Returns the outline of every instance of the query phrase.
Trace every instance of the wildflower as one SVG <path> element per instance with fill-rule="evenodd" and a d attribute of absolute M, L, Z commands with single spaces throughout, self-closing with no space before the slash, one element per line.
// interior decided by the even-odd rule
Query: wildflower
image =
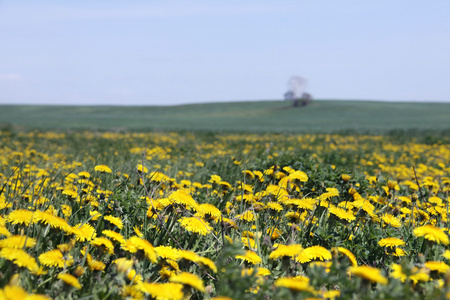
<path fill-rule="evenodd" d="M 402 240 L 398 238 L 393 237 L 390 237 L 382 239 L 377 243 L 382 247 L 389 247 L 391 248 L 399 246 L 405 245 L 405 242 Z"/>
<path fill-rule="evenodd" d="M 108 221 L 116 226 L 120 229 L 124 228 L 123 227 L 123 223 L 121 219 L 120 218 L 109 215 L 105 215 L 107 216 L 104 216 L 104 219 Z"/>
<path fill-rule="evenodd" d="M 117 271 L 126 275 L 127 275 L 132 268 L 133 264 L 133 261 L 125 258 L 120 258 L 113 261 L 116 265 Z"/>
<path fill-rule="evenodd" d="M 388 283 L 388 280 L 382 275 L 380 270 L 379 269 L 367 266 L 355 266 L 349 268 L 349 273 L 353 275 L 355 275 L 371 282 L 374 282 L 379 283 L 384 285 Z"/>
<path fill-rule="evenodd" d="M 403 249 L 396 247 L 393 253 L 391 254 L 397 257 L 405 256 L 407 254 Z"/>
<path fill-rule="evenodd" d="M 169 278 L 169 281 L 172 282 L 177 283 L 181 283 L 185 285 L 188 285 L 204 293 L 205 289 L 205 288 L 201 279 L 201 278 L 194 274 L 186 272 L 182 272 L 178 274 Z"/>
<path fill-rule="evenodd" d="M 204 257 L 199 257 L 196 262 L 202 265 L 206 266 L 210 269 L 215 273 L 217 273 L 217 268 L 213 261 L 211 259 Z"/>
<path fill-rule="evenodd" d="M 415 284 L 416 284 L 420 281 L 421 281 L 425 282 L 430 280 L 429 271 L 429 270 L 424 268 L 420 269 L 416 267 L 415 266 L 412 270 L 412 272 L 413 274 L 409 276 L 409 279 Z"/>
<path fill-rule="evenodd" d="M 215 206 L 211 204 L 207 203 L 199 205 L 199 211 L 198 213 L 200 217 L 203 217 L 209 215 L 213 220 L 220 218 L 222 215 L 219 209 Z"/>
<path fill-rule="evenodd" d="M 151 243 L 144 239 L 140 238 L 136 236 L 134 236 L 126 240 L 126 241 L 121 247 L 129 252 L 134 253 L 135 253 L 140 250 L 144 252 L 145 255 L 151 262 L 156 263 L 157 261 L 157 256 L 153 246 L 152 247 Z"/>
<path fill-rule="evenodd" d="M 251 211 L 248 211 L 244 212 L 244 213 L 237 216 L 239 219 L 244 220 L 248 222 L 250 222 L 254 221 L 256 217 L 255 216 L 253 212 Z"/>
<path fill-rule="evenodd" d="M 78 224 L 73 227 L 73 233 L 75 234 L 76 240 L 81 242 L 88 241 L 89 241 L 95 238 L 96 234 L 96 232 L 94 228 L 90 225 L 86 223 L 87 224 L 80 225 L 82 224 Z"/>
<path fill-rule="evenodd" d="M 44 212 L 37 210 L 34 215 L 36 222 L 40 222 L 44 224 L 48 224 L 53 228 L 55 228 L 63 231 L 69 234 L 73 232 L 73 228 L 68 224 L 66 220 L 57 216 L 56 216 L 49 212 Z"/>
<path fill-rule="evenodd" d="M 211 232 L 212 231 L 212 227 L 203 219 L 198 217 L 184 217 L 179 220 L 181 226 L 187 230 L 188 231 L 200 234 L 201 235 L 205 235 Z"/>
<path fill-rule="evenodd" d="M 275 281 L 275 286 L 278 287 L 285 287 L 297 292 L 314 292 L 314 288 L 309 285 L 309 278 L 302 276 L 297 276 L 295 277 L 284 277 L 280 278 Z"/>
<path fill-rule="evenodd" d="M 345 248 L 341 247 L 334 247 L 336 248 L 332 248 L 332 252 L 335 253 L 340 253 L 345 255 L 349 260 L 353 266 L 357 266 L 357 263 L 356 258 L 353 253 L 349 250 Z"/>
<path fill-rule="evenodd" d="M 87 179 L 91 177 L 90 173 L 89 173 L 85 171 L 81 171 L 83 172 L 79 172 L 78 175 L 80 177 L 84 179 Z"/>
<path fill-rule="evenodd" d="M 381 218 L 385 223 L 392 226 L 392 227 L 399 228 L 401 225 L 401 223 L 399 219 L 394 216 L 390 214 L 384 214 Z"/>
<path fill-rule="evenodd" d="M 87 263 L 88 263 L 89 269 L 92 271 L 101 271 L 105 269 L 106 268 L 106 264 L 100 261 L 92 259 L 89 259 Z"/>
<path fill-rule="evenodd" d="M 36 245 L 36 239 L 26 236 L 15 235 L 2 240 L 0 240 L 0 248 L 12 248 L 19 249 L 24 247 L 28 248 L 32 247 Z"/>
<path fill-rule="evenodd" d="M 180 205 L 186 206 L 185 207 L 190 210 L 193 209 L 197 211 L 199 210 L 199 206 L 197 202 L 192 198 L 192 196 L 180 190 L 178 190 L 169 195 L 169 200 Z"/>
<path fill-rule="evenodd" d="M 235 258 L 244 260 L 245 261 L 252 264 L 258 264 L 262 262 L 262 260 L 255 252 L 248 250 L 245 251 L 247 252 L 243 255 L 236 255 Z"/>
<path fill-rule="evenodd" d="M 435 271 L 439 273 L 445 274 L 450 268 L 450 266 L 445 263 L 441 261 L 429 261 L 425 263 L 425 267 L 426 267 L 432 271 Z"/>
<path fill-rule="evenodd" d="M 274 259 L 286 257 L 290 257 L 291 258 L 296 256 L 302 252 L 304 248 L 300 245 L 296 244 L 292 245 L 279 245 L 278 248 L 271 252 L 269 256 L 269 259 Z"/>
<path fill-rule="evenodd" d="M 448 245 L 449 243 L 449 239 L 447 234 L 440 228 L 430 225 L 426 225 L 419 227 L 415 228 L 413 232 L 416 237 L 423 237 L 428 240 L 437 242 L 438 244 L 443 243 L 441 244 Z"/>
<path fill-rule="evenodd" d="M 114 246 L 110 240 L 104 237 L 97 237 L 90 242 L 91 244 L 92 245 L 100 248 L 103 247 L 106 249 L 109 254 L 114 254 Z"/>
<path fill-rule="evenodd" d="M 398 279 L 402 282 L 404 282 L 407 278 L 408 276 L 403 272 L 402 267 L 402 266 L 398 264 L 392 264 L 391 266 L 392 272 L 390 273 L 391 277 Z"/>
<path fill-rule="evenodd" d="M 81 287 L 82 287 L 77 278 L 72 275 L 65 273 L 61 273 L 57 275 L 57 279 L 59 279 L 61 280 L 68 285 L 69 285 L 76 288 L 77 289 L 81 289 Z"/>
<path fill-rule="evenodd" d="M 295 259 L 297 261 L 304 263 L 308 262 L 314 259 L 325 260 L 330 260 L 332 257 L 331 252 L 325 248 L 321 246 L 313 246 L 305 249 L 299 253 Z"/>
<path fill-rule="evenodd" d="M 350 222 L 356 219 L 356 217 L 350 212 L 344 209 L 338 207 L 334 207 L 334 206 L 329 208 L 329 212 L 334 215 L 338 217 L 340 219 Z"/>
<path fill-rule="evenodd" d="M 64 257 L 62 253 L 59 249 L 54 249 L 41 254 L 40 254 L 38 258 L 41 264 L 42 264 L 49 267 L 55 267 L 62 268 L 73 265 L 73 260 L 71 256 L 69 255 L 67 261 Z"/>
<path fill-rule="evenodd" d="M 61 209 L 63 214 L 66 218 L 69 218 L 71 216 L 72 212 L 72 208 L 68 205 L 61 205 Z"/>
<path fill-rule="evenodd" d="M 182 290 L 184 285 L 177 283 L 152 283 L 143 282 L 137 285 L 137 287 L 139 290 L 147 294 L 150 294 L 152 298 L 159 299 L 166 299 L 179 300 L 183 299 L 184 295 Z"/>
<path fill-rule="evenodd" d="M 114 231 L 108 230 L 103 230 L 102 233 L 103 234 L 113 240 L 118 242 L 122 244 L 123 242 L 124 244 L 125 240 L 123 236 L 121 234 Z"/>
<path fill-rule="evenodd" d="M 1 225 L 0 226 L 0 235 L 7 236 L 5 237 L 10 237 L 12 235 L 5 226 Z"/>
<path fill-rule="evenodd" d="M 280 203 L 276 202 L 269 202 L 268 204 L 267 202 L 267 207 L 273 211 L 278 212 L 282 211 L 283 209 L 282 205 Z"/>
<path fill-rule="evenodd" d="M 31 211 L 23 209 L 18 209 L 20 210 L 14 210 L 7 216 L 6 221 L 14 225 L 17 224 L 28 226 L 32 223 L 32 220 L 34 223 L 33 217 L 34 213 Z"/>
<path fill-rule="evenodd" d="M 169 246 L 159 246 L 154 248 L 155 251 L 159 258 L 160 257 L 166 259 L 175 260 L 173 261 L 177 261 L 182 258 L 181 257 L 178 249 L 175 249 Z"/>
<path fill-rule="evenodd" d="M 41 272 L 34 258 L 30 255 L 21 249 L 5 248 L 4 248 L 0 250 L 0 257 L 4 258 L 4 259 L 12 261 L 15 264 L 20 267 L 24 267 L 31 271 L 31 272 L 36 274 L 40 272 Z"/>
<path fill-rule="evenodd" d="M 137 164 L 136 167 L 137 171 L 141 173 L 148 173 L 148 168 L 144 166 L 141 164 Z"/>
<path fill-rule="evenodd" d="M 346 182 L 350 180 L 351 178 L 351 176 L 347 174 L 342 174 L 341 176 L 342 180 L 346 181 Z"/>
<path fill-rule="evenodd" d="M 112 171 L 108 166 L 104 165 L 98 165 L 94 167 L 94 170 L 102 173 L 112 173 Z"/>
<path fill-rule="evenodd" d="M 143 238 L 144 235 L 143 234 L 139 228 L 138 226 L 134 226 L 133 229 L 133 230 L 136 234 L 138 237 Z"/>

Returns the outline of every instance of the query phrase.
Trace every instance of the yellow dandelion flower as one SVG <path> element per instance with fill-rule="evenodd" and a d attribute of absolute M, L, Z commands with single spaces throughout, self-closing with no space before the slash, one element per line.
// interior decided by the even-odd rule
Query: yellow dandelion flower
<path fill-rule="evenodd" d="M 23 209 L 18 209 L 20 210 L 15 210 L 9 213 L 9 214 L 6 219 L 6 221 L 14 225 L 19 224 L 23 225 L 28 226 L 33 222 L 34 224 L 35 220 L 33 219 L 34 215 L 35 214 L 31 211 Z"/>
<path fill-rule="evenodd" d="M 121 247 L 127 251 L 132 253 L 136 253 L 138 250 L 143 251 L 145 255 L 151 262 L 156 263 L 157 261 L 157 255 L 151 243 L 144 239 L 140 238 L 136 236 L 134 236 L 124 242 Z"/>
<path fill-rule="evenodd" d="M 26 236 L 15 235 L 2 240 L 0 240 L 0 248 L 12 248 L 19 249 L 24 247 L 29 248 L 34 247 L 36 244 L 36 239 Z"/>
<path fill-rule="evenodd" d="M 314 259 L 325 260 L 331 260 L 332 256 L 330 251 L 325 248 L 321 246 L 313 246 L 306 248 L 298 255 L 297 260 L 303 263 L 306 259 L 308 262 Z"/>
<path fill-rule="evenodd" d="M 40 263 L 48 267 L 54 267 L 63 268 L 72 265 L 74 261 L 70 255 L 67 255 L 67 260 L 59 249 L 55 249 L 46 252 L 39 255 L 38 259 L 39 259 Z"/>
<path fill-rule="evenodd" d="M 189 210 L 193 209 L 197 211 L 199 211 L 199 205 L 192 197 L 192 196 L 181 190 L 177 190 L 169 195 L 168 199 L 172 202 L 181 205 L 185 206 Z"/>
<path fill-rule="evenodd" d="M 206 291 L 205 290 L 205 286 L 204 288 L 203 282 L 200 277 L 194 274 L 186 272 L 182 272 L 178 274 L 169 278 L 169 282 L 180 283 L 186 285 L 188 285 L 202 292 Z"/>
<path fill-rule="evenodd" d="M 84 179 L 87 179 L 91 177 L 90 173 L 85 171 L 81 171 L 83 172 L 79 172 L 78 175 L 80 177 Z"/>
<path fill-rule="evenodd" d="M 449 259 L 450 259 L 450 250 L 445 250 L 445 251 L 442 255 L 444 258 Z"/>
<path fill-rule="evenodd" d="M 10 237 L 12 235 L 5 226 L 1 225 L 0 226 L 0 235 L 7 236 L 5 237 Z"/>
<path fill-rule="evenodd" d="M 241 242 L 242 242 L 244 246 L 250 249 L 256 249 L 256 241 L 253 239 L 247 236 L 248 237 L 243 237 L 241 238 Z"/>
<path fill-rule="evenodd" d="M 440 228 L 436 227 L 432 225 L 426 225 L 419 227 L 415 228 L 413 232 L 416 237 L 423 237 L 428 240 L 437 242 L 438 244 L 443 243 L 441 244 L 448 245 L 449 243 L 449 239 L 447 234 Z"/>
<path fill-rule="evenodd" d="M 397 228 L 401 227 L 402 224 L 401 224 L 400 220 L 396 217 L 390 214 L 385 214 L 380 218 L 384 221 L 383 222 L 393 227 Z"/>
<path fill-rule="evenodd" d="M 72 275 L 65 273 L 61 273 L 57 275 L 57 279 L 59 279 L 61 280 L 68 285 L 69 285 L 76 288 L 77 289 L 81 289 L 82 287 L 77 278 Z"/>
<path fill-rule="evenodd" d="M 72 212 L 72 208 L 68 205 L 63 204 L 62 206 L 61 204 L 61 208 L 63 215 L 67 218 L 69 218 L 71 216 Z"/>
<path fill-rule="evenodd" d="M 174 248 L 170 246 L 159 246 L 154 248 L 155 251 L 158 256 L 159 257 L 172 260 L 177 261 L 181 259 L 181 255 L 179 254 L 179 250 Z"/>
<path fill-rule="evenodd" d="M 302 276 L 297 276 L 295 277 L 284 277 L 280 278 L 275 281 L 275 286 L 278 287 L 284 287 L 297 292 L 314 292 L 314 288 L 309 285 L 309 278 Z"/>
<path fill-rule="evenodd" d="M 36 211 L 34 215 L 34 216 L 36 222 L 40 222 L 46 225 L 48 224 L 53 228 L 55 228 L 63 231 L 69 234 L 73 232 L 73 228 L 68 224 L 66 220 L 53 214 L 49 212 Z"/>
<path fill-rule="evenodd" d="M 421 281 L 425 282 L 430 280 L 429 271 L 429 269 L 425 268 L 420 269 L 416 267 L 415 266 L 412 270 L 413 274 L 409 276 L 409 279 L 415 284 L 416 284 L 420 281 Z"/>
<path fill-rule="evenodd" d="M 114 259 L 113 263 L 116 264 L 117 271 L 121 273 L 128 274 L 132 268 L 133 264 L 133 261 L 125 258 L 120 258 L 115 260 Z"/>
<path fill-rule="evenodd" d="M 106 264 L 100 261 L 92 259 L 91 259 L 87 261 L 89 269 L 92 271 L 101 271 L 105 269 L 106 268 Z"/>
<path fill-rule="evenodd" d="M 308 178 L 307 174 L 303 172 L 298 170 L 298 171 L 291 172 L 287 177 L 293 180 L 297 180 L 301 182 L 307 182 L 309 178 Z"/>
<path fill-rule="evenodd" d="M 145 299 L 144 296 L 144 294 L 134 285 L 130 286 L 128 285 L 124 285 L 122 288 L 120 295 L 121 295 L 122 299 L 128 299 L 141 300 Z"/>
<path fill-rule="evenodd" d="M 75 235 L 76 240 L 81 242 L 93 240 L 96 236 L 96 232 L 94 228 L 89 224 L 80 224 L 82 223 L 75 225 L 72 230 Z"/>
<path fill-rule="evenodd" d="M 392 278 L 394 278 L 398 279 L 402 282 L 404 282 L 407 278 L 408 277 L 403 271 L 401 265 L 397 264 L 392 264 L 391 267 L 392 272 L 390 274 Z"/>
<path fill-rule="evenodd" d="M 114 231 L 108 230 L 103 230 L 102 233 L 104 235 L 115 241 L 116 241 L 122 244 L 123 243 L 125 242 L 125 239 L 121 234 Z"/>
<path fill-rule="evenodd" d="M 347 182 L 348 181 L 351 179 L 351 176 L 347 174 L 342 174 L 341 177 L 343 180 Z"/>
<path fill-rule="evenodd" d="M 96 165 L 94 168 L 94 170 L 99 172 L 102 173 L 112 173 L 111 167 L 110 169 L 107 165 Z"/>
<path fill-rule="evenodd" d="M 183 290 L 183 285 L 178 283 L 152 283 L 143 282 L 137 285 L 137 287 L 139 290 L 147 294 L 156 299 L 161 299 L 182 300 L 184 297 Z"/>
<path fill-rule="evenodd" d="M 242 220 L 246 220 L 244 221 L 250 222 L 254 221 L 256 217 L 255 216 L 253 212 L 249 210 L 249 211 L 244 212 L 244 213 L 237 216 L 237 218 L 241 219 Z"/>
<path fill-rule="evenodd" d="M 184 259 L 189 261 L 196 262 L 200 259 L 200 255 L 199 257 L 195 252 L 188 250 L 177 250 L 177 253 L 180 257 L 180 259 Z"/>
<path fill-rule="evenodd" d="M 204 203 L 206 204 L 200 204 L 199 207 L 198 213 L 195 215 L 198 215 L 200 217 L 205 217 L 205 216 L 209 217 L 214 220 L 220 218 L 222 215 L 219 209 L 213 205 L 208 203 Z"/>
<path fill-rule="evenodd" d="M 97 237 L 90 242 L 90 244 L 96 247 L 100 248 L 104 247 L 107 251 L 110 254 L 114 254 L 114 246 L 112 242 L 108 239 L 104 237 Z"/>
<path fill-rule="evenodd" d="M 351 212 L 339 207 L 335 207 L 333 206 L 329 208 L 329 212 L 332 214 L 336 216 L 340 219 L 350 222 L 356 219 L 352 212 Z"/>
<path fill-rule="evenodd" d="M 425 267 L 426 267 L 432 271 L 435 271 L 439 273 L 445 274 L 450 268 L 450 266 L 445 263 L 441 261 L 429 261 L 425 263 Z"/>
<path fill-rule="evenodd" d="M 217 268 L 215 264 L 211 259 L 204 257 L 199 257 L 197 261 L 195 261 L 201 265 L 206 266 L 210 269 L 215 273 L 217 273 Z"/>
<path fill-rule="evenodd" d="M 184 217 L 179 220 L 180 225 L 188 231 L 200 234 L 201 235 L 206 235 L 210 233 L 211 233 L 212 229 L 213 229 L 204 219 L 197 217 Z"/>
<path fill-rule="evenodd" d="M 32 273 L 36 273 L 40 272 L 40 270 L 35 259 L 30 255 L 21 249 L 8 248 L 4 248 L 0 250 L 0 257 L 4 258 L 11 261 L 15 264 L 20 267 L 24 267 L 31 271 Z"/>
<path fill-rule="evenodd" d="M 148 168 L 144 166 L 141 164 L 137 164 L 136 167 L 137 171 L 143 173 L 148 173 Z"/>
<path fill-rule="evenodd" d="M 120 218 L 109 215 L 105 215 L 107 216 L 104 216 L 104 219 L 108 221 L 112 224 L 113 224 L 119 228 L 120 229 L 124 228 L 123 227 L 123 223 L 121 219 Z"/>
<path fill-rule="evenodd" d="M 381 270 L 368 266 L 354 266 L 349 268 L 349 273 L 356 276 L 360 277 L 371 282 L 374 282 L 379 283 L 384 285 L 388 283 L 388 281 L 386 277 L 385 277 L 381 274 Z"/>
<path fill-rule="evenodd" d="M 336 248 L 332 248 L 332 252 L 337 254 L 338 253 L 344 254 L 349 260 L 353 266 L 357 266 L 357 262 L 356 258 L 353 253 L 349 250 L 345 248 L 341 247 L 334 247 Z"/>
<path fill-rule="evenodd" d="M 377 243 L 382 247 L 389 247 L 391 248 L 399 246 L 405 245 L 405 242 L 402 240 L 398 238 L 393 237 L 390 237 L 382 239 Z"/>
<path fill-rule="evenodd" d="M 142 232 L 141 231 L 138 226 L 134 226 L 133 229 L 133 230 L 139 238 L 143 238 L 144 236 Z"/>
<path fill-rule="evenodd" d="M 243 255 L 236 255 L 235 258 L 244 260 L 245 261 L 252 264 L 258 264 L 262 262 L 262 260 L 258 255 L 258 254 L 252 251 L 248 250 L 245 251 L 247 252 Z"/>
<path fill-rule="evenodd" d="M 285 257 L 289 257 L 291 258 L 295 257 L 300 254 L 303 250 L 303 246 L 296 244 L 292 245 L 280 245 L 274 250 L 270 253 L 269 258 L 270 259 L 276 259 Z"/>

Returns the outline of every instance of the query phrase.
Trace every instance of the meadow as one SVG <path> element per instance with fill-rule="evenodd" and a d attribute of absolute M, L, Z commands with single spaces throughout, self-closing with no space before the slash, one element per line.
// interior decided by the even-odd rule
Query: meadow
<path fill-rule="evenodd" d="M 381 299 L 444 299 L 450 297 L 450 264 L 448 210 L 450 181 L 449 174 L 449 139 L 444 136 L 434 138 L 432 142 L 408 138 L 401 139 L 378 135 L 296 134 L 242 134 L 210 133 L 10 130 L 5 129 L 0 132 L 0 298 L 5 299 Z"/>
<path fill-rule="evenodd" d="M 53 106 L 4 105 L 0 106 L 0 127 L 17 126 L 22 128 L 59 129 L 144 130 L 155 130 L 174 131 L 184 130 L 234 132 L 325 133 L 333 133 L 346 131 L 384 134 L 394 130 L 446 131 L 447 135 L 450 130 L 450 103 L 415 103 L 364 101 L 348 101 L 316 100 L 306 107 L 293 108 L 290 101 L 269 101 L 214 103 L 171 106 Z"/>
<path fill-rule="evenodd" d="M 387 122 L 382 108 L 366 103 L 351 106 L 369 109 L 362 127 L 354 128 L 350 115 L 338 116 L 332 110 L 346 111 L 352 102 L 334 104 L 324 110 L 306 106 L 311 111 L 271 108 L 269 102 L 254 110 L 255 115 L 241 116 L 227 128 L 224 116 L 236 114 L 255 103 L 243 103 L 227 108 L 217 104 L 200 105 L 208 117 L 197 119 L 203 112 L 196 110 L 171 115 L 177 107 L 160 108 L 161 132 L 144 109 L 122 107 L 22 107 L 4 106 L 0 113 L 3 126 L 0 132 L 0 299 L 412 299 L 450 299 L 449 201 L 450 179 L 450 140 L 445 118 L 447 104 L 424 111 L 424 104 L 388 104 L 392 112 L 399 105 L 409 113 Z M 304 123 L 311 134 L 295 127 L 305 121 L 298 113 L 310 122 L 328 118 L 335 123 Z M 264 121 L 254 122 L 259 111 L 268 113 Z M 174 127 L 166 126 L 171 116 Z M 267 131 L 264 122 L 274 127 Z"/>

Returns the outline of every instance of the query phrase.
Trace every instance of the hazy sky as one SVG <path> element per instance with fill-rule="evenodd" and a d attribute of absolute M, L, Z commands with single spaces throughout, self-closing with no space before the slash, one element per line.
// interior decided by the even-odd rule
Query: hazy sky
<path fill-rule="evenodd" d="M 429 101 L 450 101 L 450 0 L 379 0 L 375 1 L 289 0 L 258 0 L 122 1 L 50 1 L 0 0 L 0 103 L 55 104 L 113 104 L 166 105 L 203 102 L 282 99 L 289 78 L 295 74 L 307 79 L 307 90 L 317 99 L 355 99 Z"/>

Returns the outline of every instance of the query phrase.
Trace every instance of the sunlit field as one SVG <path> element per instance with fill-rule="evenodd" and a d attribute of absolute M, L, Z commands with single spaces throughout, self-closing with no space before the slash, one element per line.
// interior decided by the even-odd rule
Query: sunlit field
<path fill-rule="evenodd" d="M 306 299 L 450 299 L 450 262 L 448 213 L 450 182 L 450 140 L 444 136 L 418 139 L 411 137 L 393 138 L 388 136 L 316 134 L 312 135 L 183 133 L 152 133 L 73 131 L 61 132 L 2 130 L 0 136 L 0 299 Z"/>

